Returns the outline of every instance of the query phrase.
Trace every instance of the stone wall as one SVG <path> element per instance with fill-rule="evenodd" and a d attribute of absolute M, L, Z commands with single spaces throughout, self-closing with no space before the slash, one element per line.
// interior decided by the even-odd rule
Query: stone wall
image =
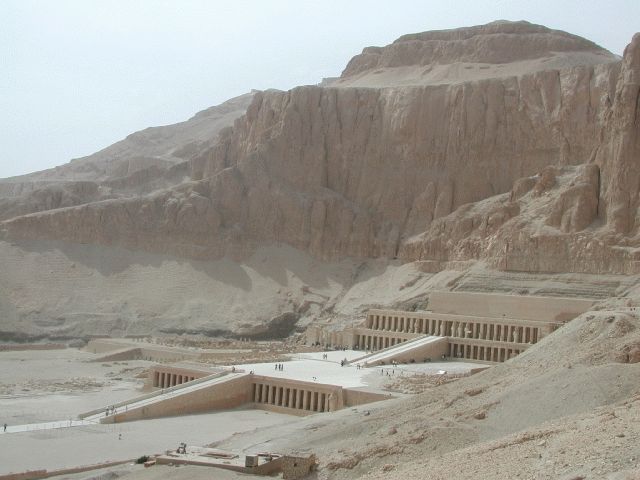
<path fill-rule="evenodd" d="M 433 312 L 499 318 L 503 317 L 546 322 L 564 322 L 572 319 L 590 309 L 596 301 L 588 299 L 545 297 L 457 292 L 442 292 L 432 292 L 429 297 L 429 307 Z"/>

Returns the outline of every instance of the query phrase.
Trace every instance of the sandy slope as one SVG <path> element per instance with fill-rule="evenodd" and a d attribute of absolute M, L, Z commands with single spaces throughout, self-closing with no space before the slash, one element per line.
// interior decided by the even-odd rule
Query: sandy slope
<path fill-rule="evenodd" d="M 594 297 L 617 294 L 634 283 L 633 277 L 566 274 L 544 275 L 494 272 L 479 265 L 461 271 L 423 272 L 419 263 L 400 264 L 396 261 L 347 259 L 333 263 L 321 262 L 300 251 L 284 246 L 262 247 L 246 261 L 240 262 L 228 258 L 214 261 L 196 261 L 117 248 L 59 242 L 33 241 L 14 244 L 0 241 L 0 332 L 18 332 L 23 334 L 74 337 L 90 334 L 109 334 L 118 336 L 153 332 L 215 334 L 260 335 L 275 319 L 286 319 L 277 336 L 284 336 L 295 329 L 302 329 L 311 321 L 321 319 L 340 325 L 362 320 L 366 309 L 379 306 L 420 307 L 429 292 L 435 290 L 456 290 L 543 294 L 562 284 L 562 295 Z M 298 324 L 292 325 L 283 314 L 289 314 Z"/>

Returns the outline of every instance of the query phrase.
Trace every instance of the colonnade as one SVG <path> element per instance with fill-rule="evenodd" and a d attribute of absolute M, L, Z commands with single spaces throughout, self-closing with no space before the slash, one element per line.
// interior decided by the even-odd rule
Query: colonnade
<path fill-rule="evenodd" d="M 476 360 L 496 362 L 503 362 L 522 352 L 523 350 L 515 348 L 510 348 L 502 346 L 477 345 L 471 344 L 466 344 L 451 342 L 449 345 L 449 355 L 453 358 L 462 358 Z"/>
<path fill-rule="evenodd" d="M 476 320 L 463 320 L 436 318 L 430 318 L 426 316 L 410 316 L 405 312 L 369 312 L 365 327 L 372 330 L 433 335 L 517 343 L 536 343 L 541 336 L 540 325 L 509 324 L 497 319 L 493 323 L 490 319 Z"/>
<path fill-rule="evenodd" d="M 192 375 L 180 374 L 160 371 L 156 370 L 153 376 L 153 387 L 167 388 L 194 380 L 196 377 Z"/>
<path fill-rule="evenodd" d="M 313 412 L 327 412 L 331 411 L 335 408 L 334 404 L 333 393 L 328 392 L 316 391 L 304 388 L 267 383 L 253 383 L 252 388 L 252 397 L 255 404 L 264 404 L 288 408 Z"/>
<path fill-rule="evenodd" d="M 373 333 L 371 334 L 355 334 L 355 340 L 354 338 L 355 345 L 361 350 L 369 350 L 374 351 L 390 347 L 407 341 L 407 338 L 392 337 L 376 335 Z"/>

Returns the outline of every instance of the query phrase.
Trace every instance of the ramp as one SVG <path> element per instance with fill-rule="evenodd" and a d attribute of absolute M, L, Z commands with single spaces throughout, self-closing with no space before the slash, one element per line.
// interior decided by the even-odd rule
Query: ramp
<path fill-rule="evenodd" d="M 116 423 L 147 418 L 154 418 L 221 409 L 233 408 L 246 403 L 248 374 L 242 372 L 230 373 L 225 372 L 212 375 L 136 398 L 117 404 L 115 410 L 107 413 L 107 407 L 81 416 L 84 420 L 105 423 Z"/>
<path fill-rule="evenodd" d="M 408 341 L 402 343 L 357 359 L 351 363 L 355 365 L 366 366 L 374 366 L 384 364 L 388 364 L 393 361 L 411 363 L 422 363 L 430 359 L 435 360 L 448 353 L 448 341 L 446 337 L 434 336 L 423 336 L 418 338 Z"/>

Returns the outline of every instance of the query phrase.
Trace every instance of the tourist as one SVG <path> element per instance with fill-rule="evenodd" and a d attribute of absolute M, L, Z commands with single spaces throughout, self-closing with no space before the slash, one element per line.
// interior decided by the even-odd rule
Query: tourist
<path fill-rule="evenodd" d="M 8 431 L 7 430 L 7 423 L 4 423 L 3 428 L 4 428 L 4 432 Z"/>
<path fill-rule="evenodd" d="M 276 362 L 275 366 L 275 370 L 278 370 L 278 365 Z"/>

